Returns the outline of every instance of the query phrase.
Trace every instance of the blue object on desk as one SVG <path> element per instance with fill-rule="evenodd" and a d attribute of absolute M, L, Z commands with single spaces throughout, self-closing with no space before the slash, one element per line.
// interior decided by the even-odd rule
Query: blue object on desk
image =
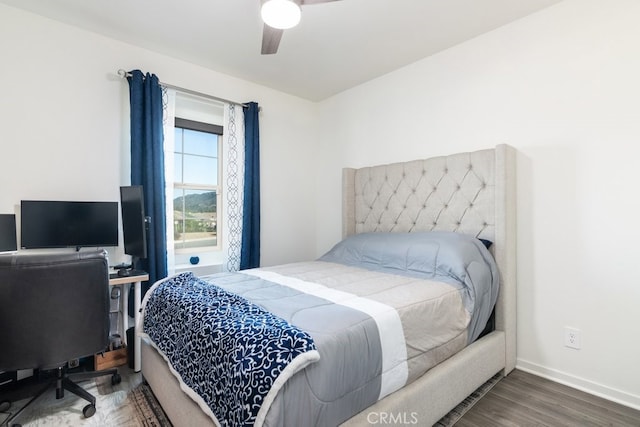
<path fill-rule="evenodd" d="M 200 259 L 198 256 L 191 256 L 189 260 L 192 265 L 197 265 L 199 263 Z"/>

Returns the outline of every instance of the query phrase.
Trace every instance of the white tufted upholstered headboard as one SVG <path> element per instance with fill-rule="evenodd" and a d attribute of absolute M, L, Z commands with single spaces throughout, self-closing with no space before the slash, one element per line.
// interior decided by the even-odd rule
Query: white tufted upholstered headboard
<path fill-rule="evenodd" d="M 505 331 L 505 342 L 506 373 L 515 367 L 516 335 L 516 202 L 515 149 L 503 144 L 491 149 L 399 163 L 343 170 L 343 237 L 356 233 L 371 232 L 403 232 L 441 230 L 460 232 L 493 241 L 492 250 L 501 274 L 501 287 L 496 309 L 496 329 Z"/>

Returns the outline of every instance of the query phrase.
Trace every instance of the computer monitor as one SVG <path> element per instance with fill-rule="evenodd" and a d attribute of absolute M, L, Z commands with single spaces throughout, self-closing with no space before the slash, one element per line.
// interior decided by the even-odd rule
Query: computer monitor
<path fill-rule="evenodd" d="M 21 205 L 21 247 L 26 249 L 35 248 L 53 248 L 74 247 L 78 250 L 82 247 L 118 247 L 118 202 L 86 201 L 60 201 L 22 200 Z"/>
<path fill-rule="evenodd" d="M 146 228 L 148 220 L 145 215 L 143 191 L 143 187 L 139 185 L 133 186 L 124 186 L 120 187 L 124 248 L 124 252 L 132 257 L 132 264 L 134 264 L 136 259 L 147 259 L 147 253 Z"/>
<path fill-rule="evenodd" d="M 16 222 L 14 214 L 0 214 L 0 253 L 7 252 L 12 252 L 17 251 Z"/>

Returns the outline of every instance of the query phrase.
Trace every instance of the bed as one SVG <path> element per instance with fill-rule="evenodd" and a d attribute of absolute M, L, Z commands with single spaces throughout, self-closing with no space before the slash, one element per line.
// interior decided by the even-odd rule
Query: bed
<path fill-rule="evenodd" d="M 497 269 L 499 288 L 495 305 L 493 329 L 476 340 L 471 339 L 471 333 L 456 341 L 454 350 L 434 359 L 436 364 L 413 378 L 400 388 L 390 386 L 388 393 L 380 393 L 380 399 L 350 414 L 341 424 L 347 426 L 367 425 L 392 420 L 421 425 L 432 425 L 478 387 L 497 373 L 507 374 L 514 368 L 516 344 L 515 303 L 516 282 L 515 189 L 515 152 L 508 145 L 499 145 L 491 149 L 393 164 L 343 170 L 343 238 L 350 242 L 377 233 L 398 235 L 429 232 L 431 236 L 459 234 L 491 242 L 490 250 Z M 175 368 L 167 363 L 165 355 L 148 335 L 143 334 L 141 349 L 143 375 L 174 425 L 213 425 L 211 414 L 206 404 L 177 378 Z M 312 357 L 293 375 L 271 403 L 271 409 L 259 419 L 266 425 L 278 425 L 277 417 L 271 415 L 288 407 L 278 400 L 294 378 L 309 376 L 318 363 Z M 256 270 L 253 274 L 269 280 L 299 266 L 295 265 Z M 301 278 L 317 275 L 313 272 L 303 272 Z M 461 340 L 470 340 L 470 344 L 459 345 Z M 313 347 L 307 354 L 315 355 Z"/>

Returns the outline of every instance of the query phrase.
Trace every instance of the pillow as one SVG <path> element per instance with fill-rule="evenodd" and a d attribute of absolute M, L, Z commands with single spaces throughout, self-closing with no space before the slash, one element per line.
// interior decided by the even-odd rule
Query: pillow
<path fill-rule="evenodd" d="M 457 282 L 464 281 L 469 263 L 473 261 L 481 261 L 492 256 L 485 249 L 485 243 L 473 236 L 460 233 L 442 231 L 401 233 L 397 232 L 381 232 L 363 233 L 350 236 L 337 244 L 319 260 L 333 262 L 376 270 L 387 270 L 392 273 L 408 274 L 414 276 L 425 278 L 432 278 L 436 276 L 455 278 Z"/>

